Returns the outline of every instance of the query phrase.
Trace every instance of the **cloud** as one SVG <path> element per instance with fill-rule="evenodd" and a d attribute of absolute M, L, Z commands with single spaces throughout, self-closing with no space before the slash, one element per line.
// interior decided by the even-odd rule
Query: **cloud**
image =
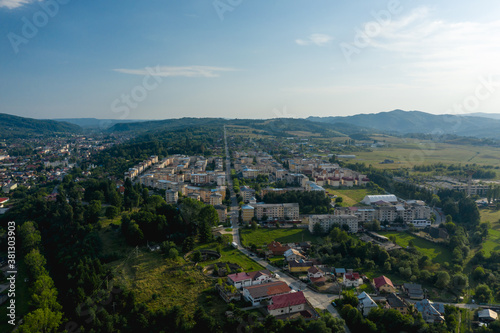
<path fill-rule="evenodd" d="M 306 40 L 300 39 L 295 40 L 295 42 L 299 45 L 304 46 L 313 44 L 319 46 L 323 46 L 327 44 L 334 39 L 330 36 L 325 34 L 311 34 Z"/>
<path fill-rule="evenodd" d="M 168 66 L 157 66 L 153 68 L 135 69 L 113 69 L 114 71 L 127 74 L 140 75 L 144 76 L 148 75 L 164 77 L 203 77 L 207 78 L 216 77 L 220 76 L 220 72 L 236 71 L 236 69 L 224 67 L 200 66 L 182 66 L 178 67 Z"/>
<path fill-rule="evenodd" d="M 0 0 L 0 8 L 7 7 L 5 8 L 12 9 L 17 8 L 27 4 L 29 4 L 36 1 L 43 1 L 41 0 Z"/>
<path fill-rule="evenodd" d="M 432 10 L 426 7 L 418 7 L 405 16 L 381 26 L 380 34 L 369 39 L 369 46 L 390 53 L 394 56 L 391 60 L 394 66 L 400 66 L 404 63 L 407 74 L 421 81 L 437 83 L 441 79 L 445 79 L 438 84 L 485 73 L 500 73 L 500 65 L 497 61 L 500 57 L 500 45 L 498 37 L 500 33 L 500 20 L 488 22 L 451 22 L 434 18 Z"/>

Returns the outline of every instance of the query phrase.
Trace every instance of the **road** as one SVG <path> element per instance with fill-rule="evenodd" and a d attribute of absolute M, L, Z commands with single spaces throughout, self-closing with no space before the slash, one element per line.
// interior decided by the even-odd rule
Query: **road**
<path fill-rule="evenodd" d="M 231 216 L 233 240 L 237 245 L 237 249 L 250 258 L 265 268 L 279 275 L 277 279 L 286 283 L 293 289 L 302 291 L 309 302 L 314 308 L 325 309 L 331 313 L 335 317 L 341 319 L 340 315 L 332 305 L 331 302 L 339 297 L 336 295 L 330 295 L 318 293 L 308 288 L 306 284 L 283 273 L 281 269 L 270 264 L 266 261 L 256 256 L 241 245 L 239 234 L 239 227 L 238 223 L 239 207 L 233 187 L 231 176 L 231 171 L 230 158 L 227 140 L 226 128 L 224 126 L 224 135 L 226 158 L 226 171 L 227 183 L 230 190 L 232 203 L 230 212 Z M 346 325 L 344 330 L 348 333 L 350 332 Z"/>

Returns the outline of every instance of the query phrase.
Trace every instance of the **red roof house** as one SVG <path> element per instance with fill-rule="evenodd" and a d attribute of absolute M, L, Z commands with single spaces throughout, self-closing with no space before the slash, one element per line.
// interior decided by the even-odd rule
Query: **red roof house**
<path fill-rule="evenodd" d="M 376 277 L 373 281 L 375 287 L 379 292 L 383 292 L 388 293 L 396 292 L 396 290 L 391 280 L 385 276 Z"/>
<path fill-rule="evenodd" d="M 297 312 L 304 311 L 307 304 L 307 301 L 302 291 L 297 292 L 285 294 L 272 297 L 271 300 L 272 304 L 268 305 L 268 311 L 270 315 L 276 316 L 288 314 Z"/>

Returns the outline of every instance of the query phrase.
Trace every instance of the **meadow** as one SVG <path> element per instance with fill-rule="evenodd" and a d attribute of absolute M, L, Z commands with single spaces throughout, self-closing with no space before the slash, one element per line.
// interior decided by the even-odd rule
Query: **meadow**
<path fill-rule="evenodd" d="M 404 248 L 406 248 L 409 244 L 410 240 L 412 240 L 416 249 L 421 253 L 426 256 L 430 258 L 432 262 L 442 264 L 446 262 L 450 262 L 452 258 L 449 250 L 445 246 L 428 241 L 409 234 L 404 232 L 378 232 L 382 235 L 387 237 L 392 236 L 396 236 L 396 243 Z"/>
<path fill-rule="evenodd" d="M 254 244 L 259 247 L 270 243 L 275 240 L 283 244 L 286 243 L 292 243 L 306 241 L 310 241 L 314 243 L 321 243 L 322 241 L 321 237 L 313 236 L 307 229 L 293 228 L 283 228 L 271 229 L 261 228 L 254 230 L 250 229 L 240 229 L 240 235 L 241 241 L 243 246 L 250 246 L 250 244 Z"/>

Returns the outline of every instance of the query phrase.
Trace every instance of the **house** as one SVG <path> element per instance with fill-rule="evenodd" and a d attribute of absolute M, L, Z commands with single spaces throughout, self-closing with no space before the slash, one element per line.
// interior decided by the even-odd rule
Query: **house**
<path fill-rule="evenodd" d="M 271 298 L 271 304 L 267 308 L 270 315 L 276 316 L 294 313 L 304 311 L 307 305 L 307 301 L 302 291 L 291 293 L 275 296 Z"/>
<path fill-rule="evenodd" d="M 363 292 L 357 296 L 359 301 L 358 308 L 358 310 L 364 315 L 362 316 L 367 316 L 371 310 L 373 308 L 377 308 L 378 306 L 375 302 L 366 292 Z"/>
<path fill-rule="evenodd" d="M 283 254 L 287 262 L 288 261 L 304 259 L 306 257 L 299 251 L 295 249 L 291 248 L 287 250 Z"/>
<path fill-rule="evenodd" d="M 342 278 L 342 280 L 345 273 L 346 275 L 346 269 L 344 268 L 335 268 L 335 274 L 336 276 Z"/>
<path fill-rule="evenodd" d="M 268 300 L 275 296 L 289 293 L 291 290 L 286 283 L 281 281 L 277 281 L 253 286 L 243 287 L 243 296 L 246 300 L 251 302 L 253 306 L 259 305 L 263 301 Z"/>
<path fill-rule="evenodd" d="M 444 322 L 444 316 L 445 310 L 443 304 L 434 303 L 428 299 L 424 299 L 415 303 L 416 310 L 421 313 L 424 320 L 429 323 L 439 323 Z"/>
<path fill-rule="evenodd" d="M 348 272 L 350 273 L 345 273 L 343 277 L 343 285 L 347 287 L 358 287 L 363 284 L 363 280 L 357 272 Z"/>
<path fill-rule="evenodd" d="M 312 267 L 307 270 L 308 274 L 308 277 L 311 282 L 316 285 L 324 285 L 326 281 L 325 275 L 324 271 L 319 268 L 315 266 Z"/>
<path fill-rule="evenodd" d="M 485 309 L 478 312 L 478 320 L 482 322 L 486 322 L 486 323 L 494 321 L 498 319 L 498 313 L 490 309 Z"/>
<path fill-rule="evenodd" d="M 246 273 L 244 272 L 239 273 L 231 274 L 227 276 L 227 280 L 228 284 L 232 285 L 239 289 L 249 286 L 262 284 L 271 280 L 272 274 L 269 270 L 263 270 L 259 271 L 255 271 Z"/>
<path fill-rule="evenodd" d="M 311 261 L 303 261 L 305 260 L 296 261 L 298 260 L 288 261 L 288 267 L 290 272 L 306 272 L 313 266 L 313 262 Z"/>
<path fill-rule="evenodd" d="M 410 299 L 415 299 L 422 300 L 424 297 L 424 293 L 421 284 L 405 283 L 403 285 L 403 289 L 407 294 Z"/>
<path fill-rule="evenodd" d="M 401 297 L 394 293 L 392 293 L 386 297 L 388 303 L 390 307 L 391 308 L 396 310 L 402 314 L 403 315 L 409 314 L 408 305 Z"/>
<path fill-rule="evenodd" d="M 0 198 L 0 208 L 3 208 L 3 205 L 9 201 L 9 198 Z"/>
<path fill-rule="evenodd" d="M 378 292 L 383 293 L 391 293 L 396 292 L 396 290 L 391 280 L 385 276 L 376 277 L 373 281 L 375 287 Z"/>
<path fill-rule="evenodd" d="M 284 247 L 280 242 L 274 241 L 267 245 L 267 246 L 269 253 L 270 251 L 272 255 L 276 256 L 280 256 L 284 255 L 285 252 L 290 249 L 290 247 L 285 245 Z"/>

